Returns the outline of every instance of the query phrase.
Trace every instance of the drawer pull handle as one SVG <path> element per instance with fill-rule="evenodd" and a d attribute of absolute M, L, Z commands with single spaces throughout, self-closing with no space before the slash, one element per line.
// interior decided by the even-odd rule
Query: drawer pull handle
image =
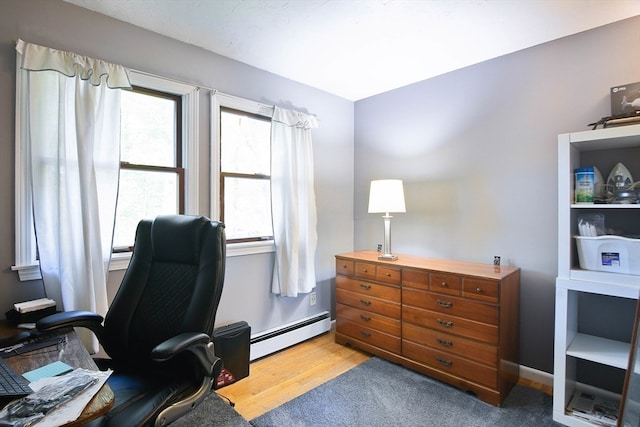
<path fill-rule="evenodd" d="M 445 366 L 451 366 L 453 363 L 454 362 L 438 357 L 437 356 L 437 361 L 441 364 Z"/>
<path fill-rule="evenodd" d="M 365 268 L 363 269 L 362 270 L 363 273 L 367 273 L 369 271 Z"/>
<path fill-rule="evenodd" d="M 444 282 L 442 282 L 441 285 L 441 287 L 446 287 L 444 288 L 448 287 L 448 283 Z"/>
<path fill-rule="evenodd" d="M 367 322 L 371 321 L 371 318 L 363 315 L 360 315 L 360 317 L 363 321 Z"/>
<path fill-rule="evenodd" d="M 366 283 L 362 283 L 361 282 L 360 287 L 365 290 L 369 290 L 371 289 L 371 285 L 365 284 Z"/>
<path fill-rule="evenodd" d="M 453 326 L 453 322 L 451 321 L 445 321 L 441 319 L 437 318 L 439 319 L 436 319 L 437 323 L 445 327 L 449 328 Z"/>
<path fill-rule="evenodd" d="M 386 277 L 390 277 L 391 275 L 391 274 L 387 272 L 385 275 Z"/>
<path fill-rule="evenodd" d="M 453 305 L 453 303 L 449 301 L 443 301 L 438 299 L 437 302 L 438 305 L 445 308 L 451 308 Z"/>
<path fill-rule="evenodd" d="M 440 338 L 436 338 L 437 342 L 442 345 L 447 347 L 451 347 L 453 344 L 453 342 L 451 341 L 444 340 Z"/>
<path fill-rule="evenodd" d="M 371 337 L 371 333 L 366 332 L 362 331 L 360 333 L 363 337 L 367 338 Z"/>
<path fill-rule="evenodd" d="M 363 300 L 362 299 L 360 300 L 361 304 L 362 304 L 366 306 L 367 306 L 371 305 L 371 301 Z"/>
<path fill-rule="evenodd" d="M 484 292 L 483 289 L 478 287 L 477 289 L 476 287 L 476 292 L 478 293 L 482 293 Z"/>

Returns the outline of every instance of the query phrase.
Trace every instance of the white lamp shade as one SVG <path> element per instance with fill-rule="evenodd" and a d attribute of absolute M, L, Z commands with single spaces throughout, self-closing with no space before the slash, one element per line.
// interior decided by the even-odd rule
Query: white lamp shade
<path fill-rule="evenodd" d="M 371 213 L 377 213 L 406 212 L 404 194 L 402 180 L 390 180 L 377 180 L 371 181 L 370 190 L 368 212 Z"/>

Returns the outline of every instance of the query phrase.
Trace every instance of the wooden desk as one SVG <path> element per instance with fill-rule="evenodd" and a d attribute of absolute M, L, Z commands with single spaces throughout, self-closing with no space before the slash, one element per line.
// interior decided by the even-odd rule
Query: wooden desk
<path fill-rule="evenodd" d="M 75 368 L 82 368 L 94 370 L 98 370 L 97 366 L 75 332 L 71 330 L 65 333 L 61 332 L 65 339 L 61 343 L 20 355 L 5 358 L 6 363 L 19 373 L 23 373 L 56 361 L 60 360 Z M 115 399 L 113 392 L 106 383 L 86 406 L 79 418 L 67 426 L 77 426 L 103 415 L 112 407 Z M 0 337 L 5 337 L 24 330 L 12 327 L 6 320 L 0 320 Z"/>

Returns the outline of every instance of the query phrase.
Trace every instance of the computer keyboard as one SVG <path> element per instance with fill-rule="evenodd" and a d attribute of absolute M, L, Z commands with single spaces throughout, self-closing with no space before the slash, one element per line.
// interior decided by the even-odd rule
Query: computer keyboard
<path fill-rule="evenodd" d="M 21 397 L 33 393 L 33 391 L 29 386 L 29 382 L 23 377 L 12 369 L 3 358 L 0 358 L 0 398 L 5 397 Z"/>

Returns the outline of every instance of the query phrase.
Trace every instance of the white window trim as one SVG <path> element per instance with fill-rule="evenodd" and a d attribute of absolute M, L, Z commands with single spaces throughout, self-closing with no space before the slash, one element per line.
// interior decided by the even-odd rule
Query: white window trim
<path fill-rule="evenodd" d="M 15 208 L 15 250 L 16 256 L 15 265 L 10 268 L 18 273 L 20 281 L 24 281 L 41 279 L 40 267 L 36 257 L 36 245 L 31 203 L 31 199 L 27 190 L 30 186 L 29 180 L 24 163 L 25 159 L 20 145 L 22 128 L 22 118 L 25 114 L 21 96 L 23 87 L 20 68 L 21 56 L 18 52 L 16 64 L 16 98 L 15 139 L 15 191 L 16 195 Z M 143 87 L 182 96 L 183 102 L 182 108 L 183 122 L 183 166 L 185 170 L 185 214 L 195 214 L 198 210 L 198 149 L 199 127 L 199 100 L 197 87 L 141 72 L 129 70 L 131 84 Z M 129 264 L 131 253 L 112 254 L 109 270 L 113 271 L 126 269 Z"/>
<path fill-rule="evenodd" d="M 211 158 L 210 162 L 211 166 L 211 197 L 210 214 L 211 218 L 220 218 L 221 216 L 219 200 L 220 196 L 220 149 L 221 145 L 220 136 L 220 110 L 222 107 L 234 109 L 266 117 L 270 119 L 273 115 L 273 106 L 257 102 L 218 92 L 214 92 L 211 97 Z M 227 244 L 227 256 L 229 257 L 272 252 L 276 251 L 272 240 L 251 242 L 231 243 Z"/>

